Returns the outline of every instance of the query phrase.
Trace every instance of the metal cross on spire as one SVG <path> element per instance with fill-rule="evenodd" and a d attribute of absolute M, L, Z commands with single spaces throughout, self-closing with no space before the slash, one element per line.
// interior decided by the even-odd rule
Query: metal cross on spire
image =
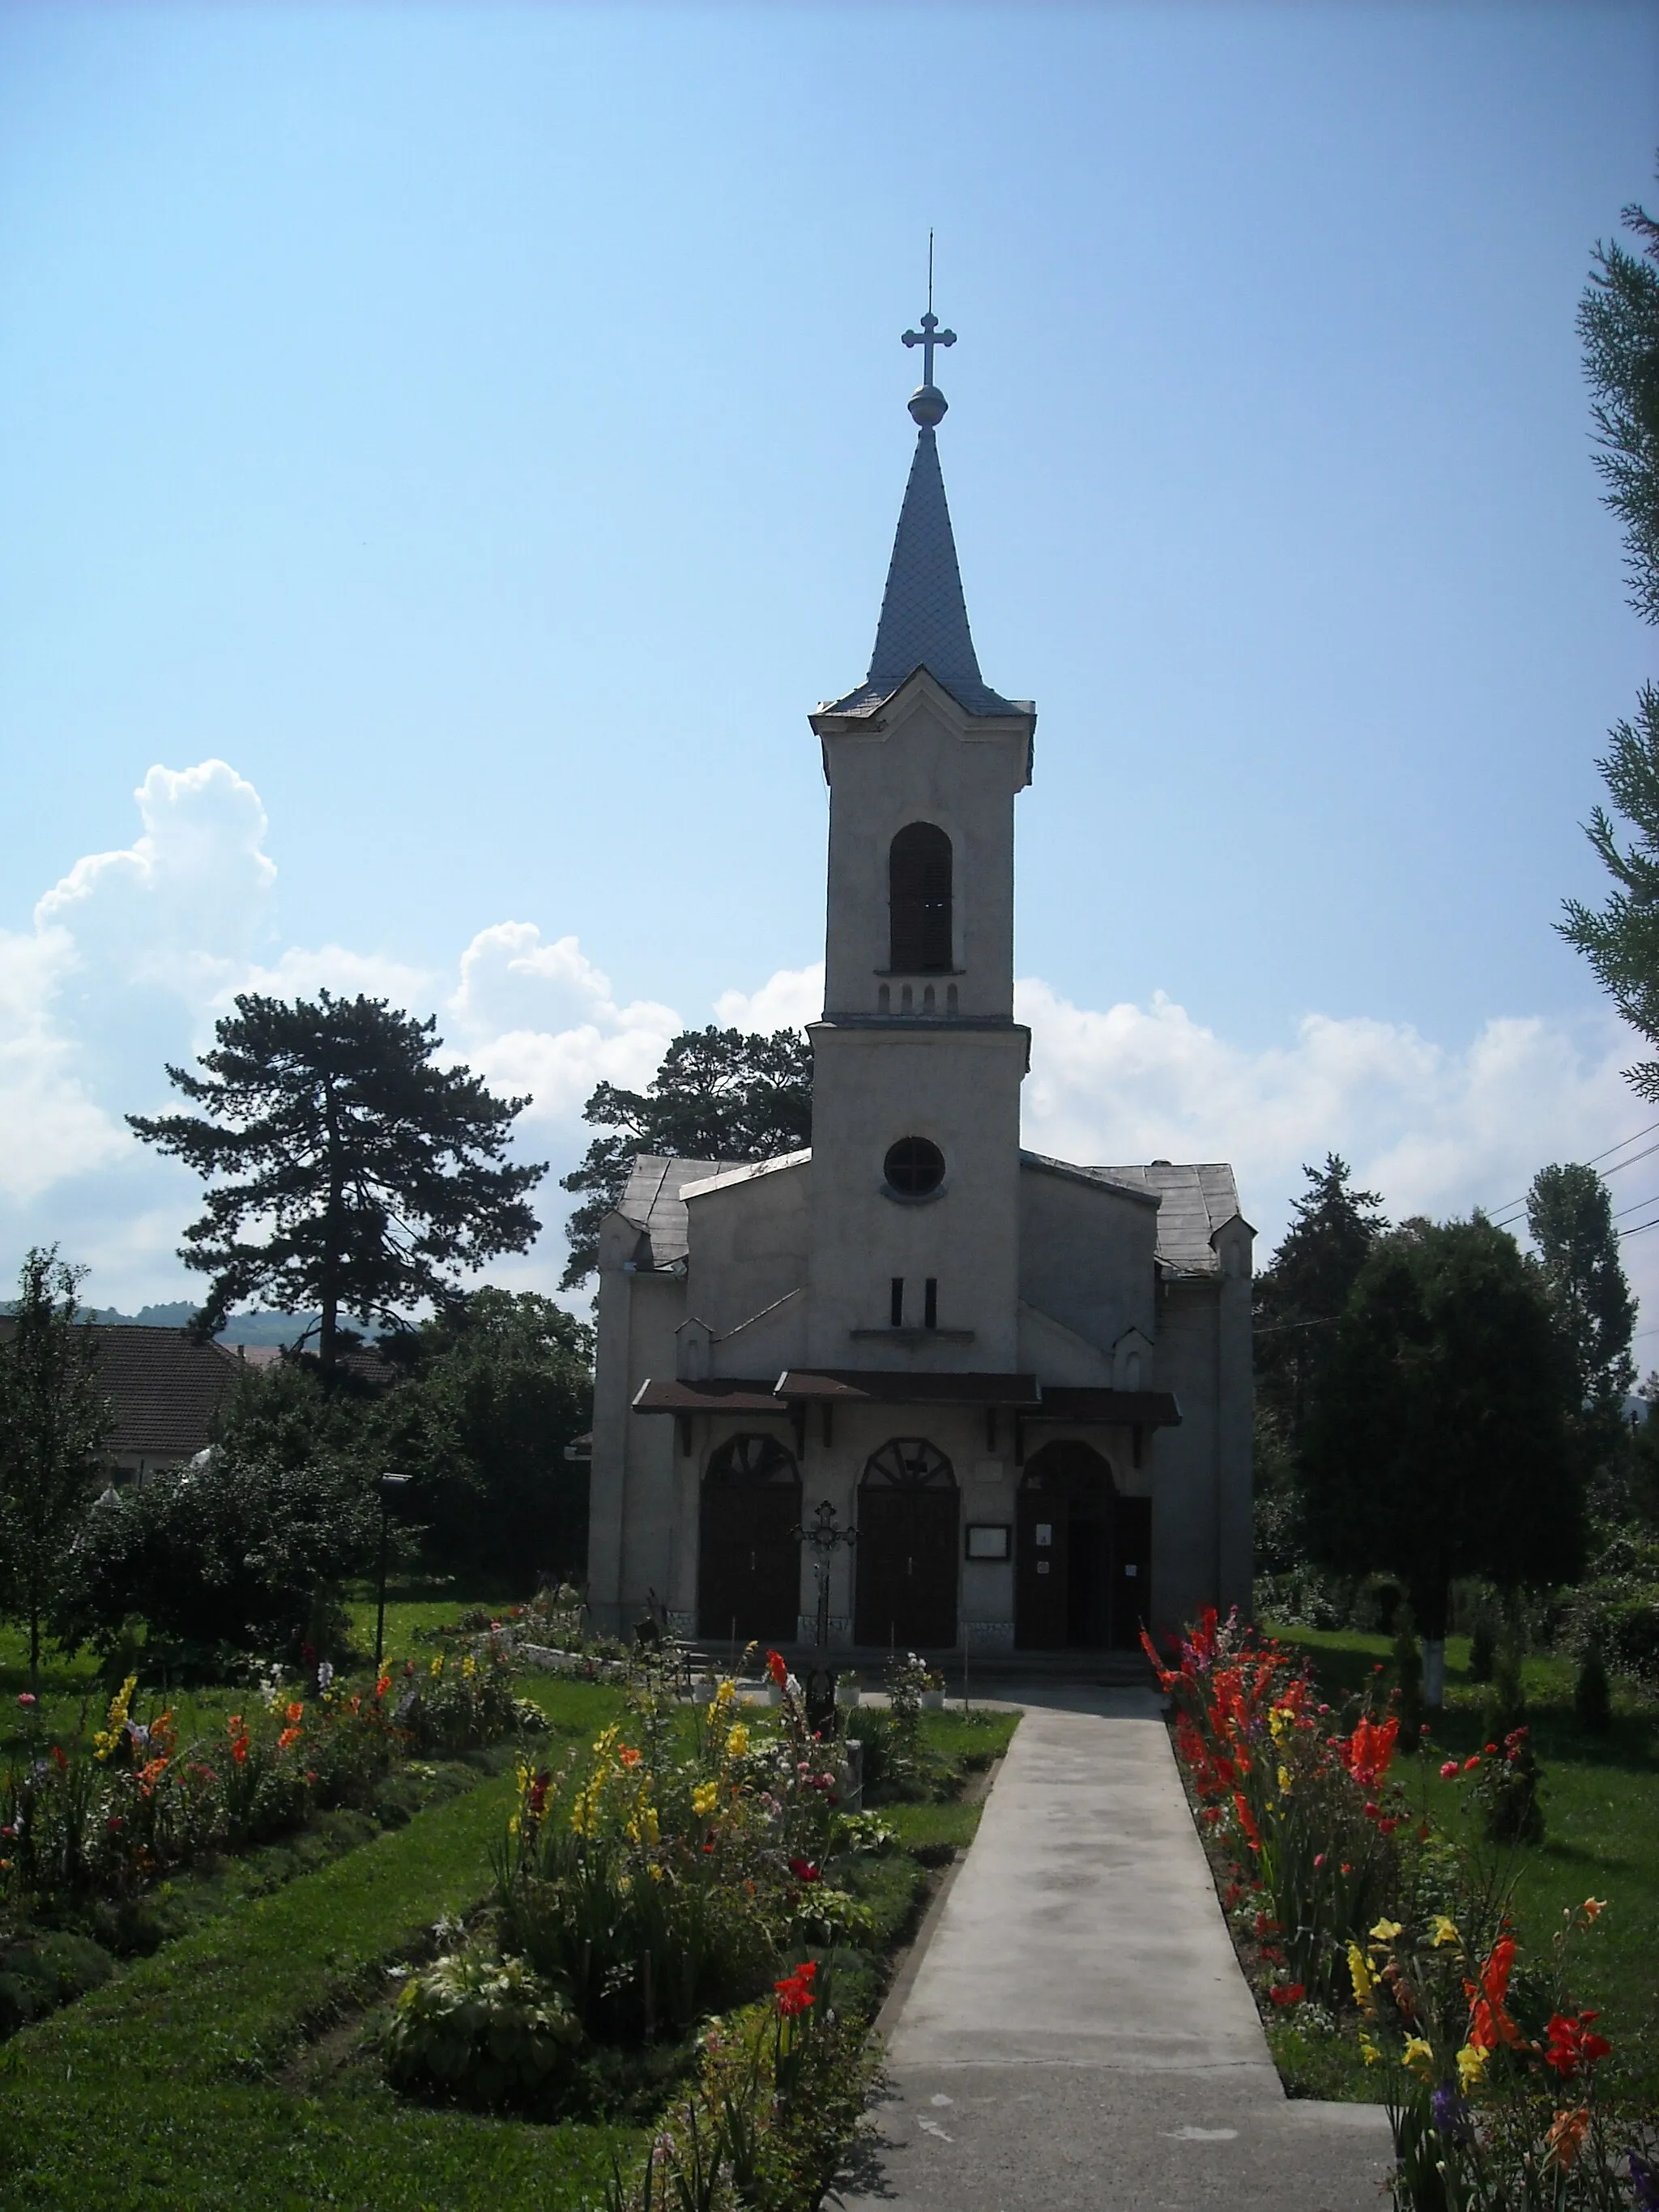
<path fill-rule="evenodd" d="M 927 428 L 937 422 L 946 410 L 946 403 L 933 384 L 933 360 L 935 347 L 952 347 L 957 341 L 955 331 L 940 329 L 933 306 L 933 234 L 930 229 L 928 259 L 928 304 L 919 330 L 908 330 L 902 335 L 902 342 L 909 349 L 921 344 L 924 352 L 922 384 L 909 403 L 909 411 L 919 424 Z"/>

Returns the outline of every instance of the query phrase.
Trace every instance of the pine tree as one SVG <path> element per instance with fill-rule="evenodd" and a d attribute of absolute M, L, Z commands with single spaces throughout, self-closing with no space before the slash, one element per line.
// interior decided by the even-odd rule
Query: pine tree
<path fill-rule="evenodd" d="M 336 1365 L 342 1314 L 397 1327 L 411 1304 L 453 1294 L 459 1271 L 529 1246 L 541 1225 L 525 1201 L 546 1165 L 505 1163 L 513 1122 L 529 1099 L 496 1099 L 465 1066 L 437 1067 L 435 1024 L 391 1010 L 385 1000 L 336 999 L 325 989 L 315 1004 L 246 994 L 216 1027 L 216 1046 L 201 1057 L 202 1076 L 169 1066 L 170 1080 L 206 1115 L 127 1118 L 139 1138 L 188 1163 L 210 1183 L 204 1215 L 187 1229 L 180 1258 L 213 1279 L 197 1325 L 212 1334 L 235 1302 L 255 1296 L 285 1313 L 321 1310 L 319 1352 L 325 1372 Z"/>
<path fill-rule="evenodd" d="M 1387 1228 L 1376 1193 L 1349 1188 L 1352 1169 L 1339 1155 L 1329 1153 L 1322 1170 L 1303 1166 L 1310 1188 L 1291 1207 L 1297 1219 L 1255 1283 L 1255 1353 L 1258 1406 L 1293 1457 L 1298 1447 L 1315 1383 L 1334 1345 L 1335 1322 L 1370 1251 Z"/>
<path fill-rule="evenodd" d="M 1625 525 L 1632 606 L 1649 622 L 1659 622 L 1659 225 L 1638 205 L 1624 210 L 1625 226 L 1644 243 L 1637 254 L 1613 242 L 1595 250 L 1596 270 L 1581 301 L 1578 320 L 1598 447 L 1595 461 L 1607 487 L 1604 501 Z M 1651 1044 L 1659 1046 L 1659 691 L 1650 683 L 1639 692 L 1635 720 L 1617 722 L 1607 756 L 1597 762 L 1615 813 L 1635 830 L 1634 841 L 1623 845 L 1613 815 L 1598 805 L 1586 832 L 1614 884 L 1606 905 L 1598 910 L 1569 898 L 1559 930 L 1584 957 L 1625 1019 Z M 1638 1062 L 1625 1073 L 1639 1096 L 1659 1101 L 1659 1058 Z"/>
<path fill-rule="evenodd" d="M 584 1119 L 611 1133 L 593 1139 L 580 1166 L 562 1179 L 562 1188 L 592 1194 L 573 1211 L 566 1225 L 570 1255 L 560 1287 L 576 1288 L 594 1273 L 600 1224 L 622 1197 L 635 1159 L 645 1154 L 740 1163 L 774 1158 L 805 1146 L 811 1142 L 811 1049 L 805 1034 L 790 1031 L 750 1036 L 712 1025 L 675 1036 L 647 1091 L 635 1093 L 602 1081 L 586 1103 Z"/>

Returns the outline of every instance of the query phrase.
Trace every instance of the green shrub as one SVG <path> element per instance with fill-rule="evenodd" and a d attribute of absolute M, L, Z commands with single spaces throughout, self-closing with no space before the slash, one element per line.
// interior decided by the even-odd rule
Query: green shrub
<path fill-rule="evenodd" d="M 1515 1642 L 1507 1638 L 1499 1644 L 1494 1656 L 1492 1675 L 1482 1707 L 1482 1727 L 1486 1740 L 1497 1744 L 1526 1723 L 1527 1710 L 1520 1652 Z"/>
<path fill-rule="evenodd" d="M 1546 1825 L 1539 1794 L 1540 1773 L 1528 1729 L 1523 1724 L 1507 1733 L 1497 1751 L 1486 1753 L 1470 1795 L 1480 1815 L 1482 1832 L 1489 1841 L 1504 1845 L 1542 1843 Z"/>
<path fill-rule="evenodd" d="M 1413 1616 L 1409 1605 L 1401 1603 L 1395 1614 L 1392 1650 L 1394 1684 L 1398 1694 L 1398 1711 L 1401 1729 L 1408 1742 L 1415 1742 L 1423 1718 L 1423 1662 Z"/>
<path fill-rule="evenodd" d="M 1585 1653 L 1574 1685 L 1573 1711 L 1578 1728 L 1588 1735 L 1605 1735 L 1609 1729 L 1612 1718 L 1608 1678 L 1599 1651 L 1593 1644 Z"/>
<path fill-rule="evenodd" d="M 509 2100 L 537 2098 L 567 2070 L 582 2040 L 580 2025 L 562 1993 L 516 1957 L 498 1958 L 483 1951 L 465 1951 L 445 1957 L 410 1980 L 398 1999 L 383 2046 L 388 2075 L 399 2088 L 443 2092 L 469 2104 L 489 2107 Z"/>

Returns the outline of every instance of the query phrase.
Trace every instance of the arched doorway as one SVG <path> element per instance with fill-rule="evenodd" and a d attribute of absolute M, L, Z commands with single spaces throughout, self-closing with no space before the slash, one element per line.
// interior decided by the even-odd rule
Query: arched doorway
<path fill-rule="evenodd" d="M 1151 1500 L 1119 1495 L 1107 1460 L 1085 1443 L 1068 1441 L 1046 1444 L 1026 1462 L 1018 1496 L 1016 1545 L 1016 1647 L 1030 1650 L 1133 1648 L 1150 1614 Z"/>
<path fill-rule="evenodd" d="M 857 1643 L 898 1649 L 954 1647 L 957 1638 L 958 1496 L 951 1464 L 943 1453 L 923 1438 L 897 1438 L 888 1442 L 867 1462 L 861 1479 L 859 1504 L 854 1634 Z"/>
<path fill-rule="evenodd" d="M 794 1457 L 775 1436 L 744 1433 L 728 1439 L 712 1454 L 702 1483 L 698 1573 L 698 1632 L 708 1641 L 793 1641 L 797 1634 L 799 1601 L 801 1480 Z"/>

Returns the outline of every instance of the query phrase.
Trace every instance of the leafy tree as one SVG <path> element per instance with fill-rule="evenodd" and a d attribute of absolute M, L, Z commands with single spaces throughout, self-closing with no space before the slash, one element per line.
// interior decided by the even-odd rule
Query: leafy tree
<path fill-rule="evenodd" d="M 307 1642 L 319 1656 L 341 1656 L 347 1624 L 334 1595 L 342 1581 L 374 1571 L 380 1533 L 380 1503 L 374 1480 L 361 1468 L 332 1459 L 314 1459 L 297 1467 L 239 1456 L 220 1445 L 202 1462 L 166 1470 L 99 1504 L 87 1517 L 73 1555 L 69 1611 L 76 1632 L 110 1649 L 141 1619 L 153 1641 L 171 1644 L 174 1661 L 211 1671 L 232 1653 L 297 1657 Z"/>
<path fill-rule="evenodd" d="M 1316 1389 L 1304 1443 L 1305 1527 L 1315 1557 L 1338 1572 L 1391 1571 L 1401 1578 L 1424 1637 L 1427 1702 L 1439 1704 L 1449 1583 L 1477 1575 L 1506 1586 L 1570 1577 L 1583 1547 L 1583 1493 L 1565 1425 L 1577 1382 L 1540 1268 L 1523 1259 L 1513 1239 L 1478 1214 L 1469 1222 L 1411 1222 L 1379 1241 L 1358 1276 Z"/>
<path fill-rule="evenodd" d="M 41 1635 L 61 1589 L 65 1553 L 99 1480 L 103 1445 L 112 1423 L 110 1406 L 97 1385 L 97 1346 L 91 1329 L 78 1321 L 78 1286 L 86 1272 L 60 1261 L 55 1248 L 29 1249 L 20 1270 L 19 1295 L 0 1336 L 0 1599 L 27 1625 L 31 1686 L 38 1691 Z"/>
<path fill-rule="evenodd" d="M 602 1081 L 586 1102 L 583 1118 L 609 1133 L 592 1140 L 580 1166 L 562 1178 L 562 1188 L 592 1194 L 572 1212 L 567 1225 L 570 1255 L 561 1288 L 577 1287 L 595 1272 L 599 1225 L 622 1197 L 635 1158 L 653 1154 L 739 1163 L 770 1158 L 801 1148 L 811 1140 L 811 1051 L 805 1034 L 790 1031 L 750 1036 L 712 1026 L 675 1036 L 647 1091 L 635 1093 Z"/>
<path fill-rule="evenodd" d="M 445 1572 L 471 1569 L 526 1587 L 536 1569 L 580 1572 L 586 1553 L 586 1465 L 565 1459 L 565 1449 L 592 1421 L 592 1331 L 546 1297 L 488 1286 L 446 1304 L 433 1319 L 386 1343 L 391 1384 L 374 1387 L 345 1367 L 327 1379 L 310 1357 L 295 1356 L 240 1374 L 221 1413 L 216 1437 L 233 1460 L 296 1471 L 322 1462 L 353 1468 L 367 1485 L 388 1467 L 413 1475 L 405 1518 L 420 1527 L 423 1557 Z"/>
<path fill-rule="evenodd" d="M 1547 1166 L 1536 1174 L 1527 1200 L 1527 1218 L 1558 1321 L 1575 1361 L 1581 1405 L 1618 1416 L 1636 1371 L 1630 1351 L 1636 1308 L 1622 1267 L 1607 1188 L 1592 1167 L 1570 1164 Z"/>
<path fill-rule="evenodd" d="M 1638 254 L 1615 242 L 1596 248 L 1597 270 L 1580 301 L 1578 321 L 1599 449 L 1595 459 L 1607 484 L 1606 502 L 1625 525 L 1632 605 L 1650 622 L 1659 622 L 1659 224 L 1634 204 L 1623 210 L 1626 226 L 1644 243 Z M 1566 901 L 1559 933 L 1583 954 L 1624 1018 L 1651 1044 L 1659 1045 L 1659 693 L 1650 683 L 1639 692 L 1635 719 L 1615 724 L 1607 756 L 1597 762 L 1615 813 L 1635 829 L 1634 841 L 1623 846 L 1613 816 L 1598 805 L 1586 831 L 1614 885 L 1607 902 L 1599 911 L 1574 898 Z M 1644 1098 L 1659 1099 L 1659 1059 L 1627 1069 L 1626 1077 Z"/>
<path fill-rule="evenodd" d="M 181 1258 L 213 1279 L 198 1326 L 210 1334 L 237 1301 L 257 1295 L 285 1313 L 320 1309 L 319 1353 L 325 1372 L 336 1366 L 341 1313 L 395 1325 L 401 1308 L 453 1294 L 455 1272 L 528 1246 L 540 1225 L 525 1201 L 546 1165 L 504 1164 L 513 1122 L 528 1099 L 496 1099 L 467 1068 L 435 1066 L 436 1029 L 370 998 L 336 999 L 325 989 L 315 1004 L 246 994 L 216 1027 L 216 1046 L 201 1057 L 202 1076 L 169 1066 L 168 1077 L 206 1115 L 128 1116 L 138 1137 L 191 1165 L 210 1185 L 203 1217 L 186 1230 Z"/>
<path fill-rule="evenodd" d="M 1297 1218 L 1255 1285 L 1255 1358 L 1258 1403 L 1262 1413 L 1293 1457 L 1299 1443 L 1315 1382 L 1334 1346 L 1335 1318 L 1342 1313 L 1353 1284 L 1378 1238 L 1387 1229 L 1376 1193 L 1350 1188 L 1352 1169 L 1339 1155 L 1328 1153 L 1322 1169 L 1303 1166 L 1310 1188 L 1291 1207 Z"/>
<path fill-rule="evenodd" d="M 419 1332 L 413 1351 L 417 1373 L 385 1401 L 381 1430 L 388 1463 L 415 1475 L 410 1512 L 424 1527 L 428 1555 L 452 1565 L 459 1560 L 525 1585 L 538 1569 L 580 1577 L 587 1553 L 587 1468 L 564 1457 L 565 1447 L 591 1425 L 592 1332 L 544 1296 L 485 1288 L 444 1310 Z"/>

